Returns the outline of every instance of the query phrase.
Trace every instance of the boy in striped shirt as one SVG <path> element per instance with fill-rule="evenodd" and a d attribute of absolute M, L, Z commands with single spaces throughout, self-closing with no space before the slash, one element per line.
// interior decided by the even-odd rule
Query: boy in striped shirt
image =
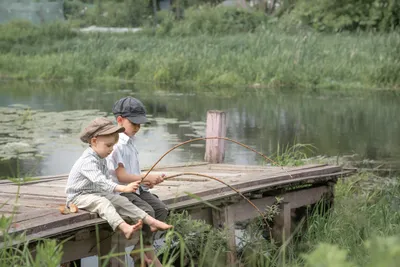
<path fill-rule="evenodd" d="M 118 133 L 125 131 L 124 127 L 113 125 L 112 121 L 105 118 L 96 118 L 82 132 L 80 138 L 83 142 L 88 143 L 89 147 L 85 150 L 80 158 L 75 163 L 70 172 L 68 179 L 66 188 L 67 200 L 67 208 L 72 203 L 81 209 L 98 213 L 100 217 L 106 220 L 114 230 L 120 229 L 127 239 L 131 239 L 133 233 L 142 228 L 143 222 L 148 225 L 153 231 L 170 229 L 172 226 L 155 219 L 123 197 L 118 194 L 114 194 L 114 192 L 123 192 L 127 193 L 136 191 L 139 186 L 139 182 L 132 182 L 125 185 L 118 184 L 109 179 L 106 158 L 112 152 L 114 144 L 118 142 Z M 120 216 L 126 216 L 137 223 L 133 225 L 129 225 Z"/>

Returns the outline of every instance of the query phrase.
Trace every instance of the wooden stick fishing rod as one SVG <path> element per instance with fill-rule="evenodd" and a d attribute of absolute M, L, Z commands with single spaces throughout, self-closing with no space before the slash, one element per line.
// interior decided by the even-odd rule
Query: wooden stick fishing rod
<path fill-rule="evenodd" d="M 261 156 L 268 161 L 269 161 L 278 166 L 280 166 L 283 171 L 284 171 L 292 178 L 291 174 L 287 172 L 284 168 L 270 158 L 260 152 L 259 152 L 248 146 L 235 140 L 225 137 L 202 137 L 200 138 L 195 138 L 178 144 L 173 147 L 163 154 L 152 166 L 142 178 L 141 181 L 142 182 L 161 160 L 168 154 L 172 151 L 181 146 L 190 143 L 203 140 L 218 139 L 220 139 L 232 142 L 237 144 L 247 149 L 252 151 L 257 154 Z"/>

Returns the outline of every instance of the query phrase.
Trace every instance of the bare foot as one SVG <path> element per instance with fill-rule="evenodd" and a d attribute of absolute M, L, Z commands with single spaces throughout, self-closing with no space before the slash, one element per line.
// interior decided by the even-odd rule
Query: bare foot
<path fill-rule="evenodd" d="M 143 222 L 141 219 L 138 221 L 139 222 L 131 226 L 134 228 L 134 231 L 138 231 L 138 230 L 142 229 L 143 223 Z"/>
<path fill-rule="evenodd" d="M 130 225 L 125 222 L 122 222 L 118 227 L 123 233 L 128 240 L 132 238 L 132 235 L 138 230 L 135 228 L 137 224 L 133 225 Z"/>
<path fill-rule="evenodd" d="M 155 232 L 159 230 L 167 230 L 171 228 L 173 228 L 173 226 L 165 223 L 154 218 L 148 215 L 144 218 L 144 222 L 149 225 L 152 232 Z"/>

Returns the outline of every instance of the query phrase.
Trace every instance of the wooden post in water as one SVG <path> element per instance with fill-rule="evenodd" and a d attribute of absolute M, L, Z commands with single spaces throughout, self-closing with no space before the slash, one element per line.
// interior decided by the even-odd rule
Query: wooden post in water
<path fill-rule="evenodd" d="M 213 110 L 207 111 L 206 132 L 206 137 L 226 137 L 226 113 L 223 111 Z M 219 139 L 210 139 L 206 140 L 206 144 L 205 161 L 212 163 L 221 163 L 224 161 L 224 157 L 225 147 L 224 149 L 225 140 Z"/>

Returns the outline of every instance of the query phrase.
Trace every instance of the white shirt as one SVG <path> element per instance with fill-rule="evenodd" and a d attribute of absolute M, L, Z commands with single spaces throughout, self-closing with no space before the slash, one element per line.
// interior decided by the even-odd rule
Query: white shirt
<path fill-rule="evenodd" d="M 109 171 L 109 173 L 115 183 L 120 184 L 124 183 L 119 182 L 116 175 L 116 170 L 119 164 L 122 164 L 128 174 L 141 175 L 141 171 L 139 163 L 138 155 L 139 153 L 134 143 L 135 139 L 134 137 L 130 137 L 123 133 L 119 133 L 119 139 L 118 143 L 113 146 L 113 151 L 107 158 L 107 164 Z M 143 191 L 148 191 L 148 187 L 140 185 Z M 140 194 L 139 188 L 135 193 Z"/>
<path fill-rule="evenodd" d="M 117 183 L 113 182 L 109 176 L 108 171 L 107 164 L 106 160 L 102 158 L 90 147 L 83 152 L 80 158 L 76 161 L 71 170 L 68 177 L 66 189 L 65 191 L 67 195 L 67 206 L 77 196 L 81 194 L 102 193 L 106 192 L 113 193 Z"/>

